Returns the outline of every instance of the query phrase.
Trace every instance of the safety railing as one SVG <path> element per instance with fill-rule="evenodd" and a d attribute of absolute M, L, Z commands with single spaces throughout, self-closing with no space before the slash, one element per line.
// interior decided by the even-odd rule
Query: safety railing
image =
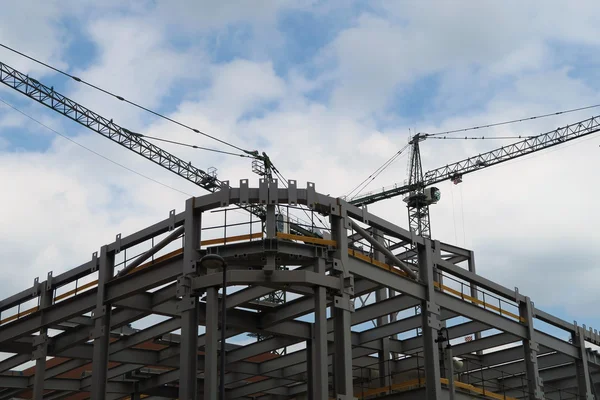
<path fill-rule="evenodd" d="M 252 241 L 263 239 L 263 222 L 249 213 L 249 220 L 239 222 L 239 218 L 232 218 L 232 212 L 242 212 L 233 208 L 226 208 L 212 211 L 210 213 L 222 213 L 222 224 L 211 225 L 202 227 L 203 237 L 209 237 L 200 243 L 201 247 Z M 52 289 L 52 304 L 63 301 L 93 289 L 97 286 L 97 272 L 92 272 L 88 272 L 61 283 Z M 321 232 L 329 230 L 315 212 L 299 206 L 278 206 L 278 212 L 287 216 L 288 220 L 311 231 L 320 230 Z M 0 326 L 13 322 L 38 311 L 41 299 L 40 294 L 34 294 L 30 296 L 22 296 L 23 300 L 10 307 L 0 310 Z M 151 248 L 161 239 L 158 233 L 139 244 L 123 248 L 117 255 L 115 266 L 115 274 L 139 257 L 145 254 L 146 250 L 139 251 L 140 247 L 145 245 Z M 129 272 L 133 273 L 152 266 L 160 262 L 182 254 L 185 234 L 181 234 L 180 238 L 182 242 L 180 247 L 172 250 L 173 245 L 177 239 L 172 243 L 170 252 L 165 249 L 150 257 L 148 261 Z M 285 233 L 280 231 L 277 236 L 282 239 L 301 241 L 317 245 L 330 246 L 335 246 L 335 241 L 309 236 L 304 236 Z M 309 221 L 293 216 L 290 210 L 302 210 L 307 214 Z"/>
<path fill-rule="evenodd" d="M 532 393 L 529 390 L 529 381 L 524 370 L 516 373 L 509 373 L 500 367 L 484 365 L 475 360 L 467 358 L 462 358 L 464 372 L 459 372 L 457 375 L 461 383 L 465 383 L 479 388 L 490 397 L 498 399 L 510 399 L 514 398 L 523 399 L 528 399 Z M 551 398 L 562 400 L 577 399 L 585 400 L 572 390 L 557 388 L 545 382 L 543 386 L 543 390 L 544 394 L 555 394 Z M 512 384 L 506 384 L 512 381 Z"/>
<path fill-rule="evenodd" d="M 98 280 L 94 278 L 98 274 L 91 272 L 81 277 L 76 277 L 72 280 L 52 289 L 52 305 L 83 293 L 97 287 Z M 16 311 L 0 320 L 0 326 L 20 319 L 38 311 L 41 299 L 39 295 L 34 298 L 30 298 L 19 303 L 10 309 L 4 310 L 2 314 L 10 313 L 11 310 Z M 262 229 L 249 234 L 217 237 L 212 233 L 213 238 L 201 241 L 200 247 L 246 241 L 250 241 L 263 238 Z M 167 252 L 163 251 L 151 256 L 148 262 L 142 264 L 128 273 L 135 273 L 152 266 L 158 263 L 182 254 L 183 250 L 183 246 Z M 115 274 L 134 260 L 143 255 L 146 251 L 132 252 L 139 244 L 129 249 L 125 248 L 119 255 L 119 261 L 115 263 Z M 203 232 L 207 232 L 217 229 L 222 229 L 225 235 L 227 234 L 227 228 L 246 226 L 252 232 L 252 225 L 261 221 L 252 221 L 248 222 L 210 226 L 202 229 Z M 156 238 L 154 236 L 146 242 L 153 248 Z M 38 303 L 34 306 L 29 306 L 34 299 Z M 183 241 L 186 234 L 182 234 L 179 238 Z"/>
<path fill-rule="evenodd" d="M 520 322 L 527 321 L 519 315 L 519 306 L 514 302 L 498 296 L 489 292 L 473 286 L 469 283 L 456 278 L 446 273 L 437 272 L 437 280 L 434 284 L 440 291 L 460 298 L 464 301 L 468 301 L 485 309 L 510 318 Z"/>
<path fill-rule="evenodd" d="M 378 361 L 368 365 L 358 366 L 353 367 L 354 387 L 354 396 L 359 399 L 366 400 L 386 395 L 424 388 L 427 384 L 426 373 L 424 363 L 424 354 L 420 352 L 402 358 L 404 362 L 413 359 L 417 366 L 398 370 L 399 360 L 392 359 L 384 361 Z M 459 373 L 455 373 L 453 379 L 455 391 L 489 399 L 508 400 L 517 400 L 518 397 L 510 396 L 505 393 L 511 388 L 501 388 L 496 379 L 466 379 Z M 447 389 L 449 385 L 449 378 L 445 375 L 442 364 L 442 377 L 440 381 L 442 387 Z M 526 395 L 527 390 L 525 385 L 525 390 L 518 386 L 512 389 L 518 389 Z M 382 376 L 381 371 L 385 372 Z"/>

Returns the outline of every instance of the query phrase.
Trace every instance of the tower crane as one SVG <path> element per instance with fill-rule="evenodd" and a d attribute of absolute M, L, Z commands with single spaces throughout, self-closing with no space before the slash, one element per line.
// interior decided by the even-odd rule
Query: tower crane
<path fill-rule="evenodd" d="M 122 146 L 206 190 L 210 192 L 220 191 L 224 183 L 217 178 L 216 171 L 210 169 L 206 172 L 181 159 L 146 140 L 142 134 L 136 133 L 115 123 L 112 119 L 108 119 L 81 105 L 40 82 L 20 72 L 4 63 L 0 62 L 0 82 L 43 105 Z M 273 177 L 273 172 L 279 173 L 265 152 L 243 150 L 246 154 L 240 156 L 252 158 L 252 171 L 270 181 Z M 242 208 L 257 216 L 264 224 L 266 217 L 266 206 L 256 205 L 237 205 Z M 277 291 L 269 294 L 259 300 L 271 303 L 285 303 L 285 292 Z M 313 231 L 289 220 L 288 225 L 291 231 L 298 234 L 312 236 Z M 80 82 L 80 78 L 71 77 Z"/>
<path fill-rule="evenodd" d="M 215 171 L 206 172 L 181 159 L 146 140 L 143 135 L 122 127 L 115 123 L 112 119 L 108 119 L 81 105 L 40 82 L 20 72 L 4 63 L 0 62 L 0 82 L 64 116 L 130 150 L 210 192 L 215 192 L 221 189 L 223 182 L 218 179 Z M 270 170 L 271 163 L 265 153 L 261 155 L 256 151 L 245 151 L 247 156 L 254 159 L 254 165 L 264 164 L 264 167 L 257 170 L 262 175 L 272 176 Z M 264 221 L 266 213 L 264 207 L 239 205 Z"/>
<path fill-rule="evenodd" d="M 463 175 L 495 165 L 580 138 L 600 131 L 600 115 L 594 117 L 571 124 L 540 135 L 528 137 L 523 140 L 440 167 L 423 173 L 419 143 L 434 135 L 419 133 L 410 138 L 411 151 L 408 183 L 404 185 L 398 185 L 352 199 L 348 202 L 357 206 L 363 206 L 377 202 L 381 200 L 404 195 L 404 200 L 407 204 L 410 230 L 421 236 L 431 237 L 430 226 L 429 206 L 438 202 L 441 197 L 441 191 L 433 185 L 450 179 L 455 183 L 461 183 Z"/>
<path fill-rule="evenodd" d="M 515 143 L 450 164 L 423 173 L 420 152 L 420 143 L 433 135 L 422 133 L 415 134 L 410 141 L 411 151 L 408 184 L 397 185 L 381 191 L 369 193 L 349 201 L 353 205 L 362 206 L 374 203 L 381 200 L 403 195 L 408 208 L 409 224 L 410 230 L 421 236 L 431 237 L 430 226 L 429 206 L 438 202 L 442 193 L 433 185 L 450 179 L 457 183 L 461 181 L 463 175 L 592 134 L 600 130 L 600 116 L 595 116 Z M 81 105 L 40 82 L 18 71 L 4 63 L 0 62 L 0 82 L 64 116 L 92 130 L 210 192 L 217 192 L 223 184 L 213 172 L 206 172 L 181 159 L 146 140 L 143 135 L 131 131 Z M 267 178 L 272 178 L 275 169 L 267 154 L 244 150 L 246 156 L 253 159 L 252 170 L 258 174 Z M 264 206 L 239 205 L 264 221 L 266 213 Z M 290 230 L 314 237 L 315 233 L 289 220 Z M 78 77 L 71 77 L 76 80 L 81 81 Z"/>

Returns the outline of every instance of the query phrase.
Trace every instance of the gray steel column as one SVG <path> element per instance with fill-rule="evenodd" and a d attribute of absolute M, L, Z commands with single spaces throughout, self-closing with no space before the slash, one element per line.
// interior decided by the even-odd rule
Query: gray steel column
<path fill-rule="evenodd" d="M 380 383 L 381 387 L 389 386 L 391 384 L 390 363 L 390 352 L 389 337 L 385 337 L 381 339 L 381 351 L 378 352 L 379 363 L 379 369 Z M 387 288 L 383 287 L 377 290 L 375 294 L 376 296 L 376 302 L 380 302 L 386 300 L 388 297 Z M 375 227 L 371 231 L 374 238 L 380 243 L 384 244 L 384 242 L 383 233 L 379 232 Z M 389 319 L 388 314 L 377 318 L 377 326 L 380 327 L 389 323 Z M 385 255 L 376 249 L 374 252 L 374 258 L 378 261 L 385 262 Z"/>
<path fill-rule="evenodd" d="M 527 326 L 527 340 L 523 340 L 524 357 L 526 369 L 527 383 L 529 398 L 537 400 L 544 399 L 543 382 L 539 373 L 537 356 L 539 351 L 539 344 L 533 340 L 534 336 L 534 329 L 533 320 L 534 316 L 532 303 L 529 297 L 525 296 L 525 300 L 520 302 L 519 305 L 520 316 L 525 319 L 525 322 Z"/>
<path fill-rule="evenodd" d="M 473 251 L 469 251 L 468 268 L 469 272 L 476 274 L 476 267 L 474 253 Z M 471 297 L 475 298 L 479 298 L 477 296 L 477 287 L 475 284 L 471 283 L 470 285 L 470 289 Z M 481 339 L 481 332 L 475 332 L 475 340 L 477 340 Z M 477 355 L 482 355 L 484 351 L 481 350 L 477 351 Z"/>
<path fill-rule="evenodd" d="M 315 377 L 314 353 L 313 338 L 306 340 L 306 350 L 307 358 L 306 362 L 307 368 L 307 395 L 308 400 L 312 400 L 315 398 L 314 396 L 316 376 Z M 314 324 L 313 329 L 311 333 L 314 338 Z"/>
<path fill-rule="evenodd" d="M 275 214 L 276 208 L 274 204 L 268 204 L 266 207 L 265 234 L 267 239 L 272 239 L 276 237 L 276 216 Z M 265 270 L 276 270 L 275 253 L 269 252 L 266 256 L 266 261 Z"/>
<path fill-rule="evenodd" d="M 180 365 L 179 398 L 183 400 L 195 400 L 197 396 L 197 357 L 198 319 L 198 299 L 191 289 L 191 281 L 197 272 L 197 262 L 200 255 L 199 251 L 201 236 L 201 212 L 196 212 L 194 206 L 195 198 L 191 198 L 186 201 L 185 218 L 184 226 L 185 230 L 183 265 L 182 276 L 178 279 L 177 294 L 181 299 L 178 305 L 178 310 L 181 314 Z"/>
<path fill-rule="evenodd" d="M 452 353 L 452 349 L 450 346 L 446 346 L 444 351 L 445 363 L 446 370 L 445 371 L 445 376 L 448 380 L 448 384 L 449 400 L 454 400 L 455 398 L 454 372 L 454 367 Z"/>
<path fill-rule="evenodd" d="M 106 387 L 108 367 L 108 354 L 110 334 L 110 326 L 111 304 L 105 303 L 105 285 L 112 279 L 114 272 L 115 256 L 114 252 L 108 252 L 108 246 L 104 245 L 101 249 L 100 253 L 98 285 L 97 286 L 96 308 L 93 314 L 94 324 L 94 328 L 92 332 L 93 341 L 92 380 L 91 400 L 104 400 L 106 395 Z"/>
<path fill-rule="evenodd" d="M 312 387 L 312 399 L 328 399 L 328 368 L 327 315 L 327 293 L 324 287 L 318 286 L 314 288 L 315 314 L 315 319 L 313 333 L 313 337 L 311 345 L 313 353 L 312 356 L 313 373 L 314 381 Z M 318 258 L 315 263 L 315 272 L 320 273 L 324 275 L 326 271 L 326 266 L 324 258 Z"/>
<path fill-rule="evenodd" d="M 40 329 L 39 335 L 34 337 L 33 341 L 34 349 L 32 358 L 36 360 L 36 364 L 33 389 L 33 400 L 43 400 L 44 386 L 48 339 L 47 332 L 48 330 L 46 326 Z M 44 310 L 52 304 L 53 297 L 52 288 L 52 273 L 48 273 L 48 279 L 41 285 L 40 301 L 39 310 L 43 317 Z"/>
<path fill-rule="evenodd" d="M 218 291 L 216 287 L 211 287 L 206 290 L 206 320 L 205 345 L 204 376 L 204 392 L 205 398 L 217 398 L 218 390 L 218 381 L 217 377 L 218 371 L 218 352 L 219 342 L 218 319 L 219 302 L 218 301 Z M 221 355 L 221 362 L 225 362 L 223 355 Z"/>
<path fill-rule="evenodd" d="M 579 327 L 575 321 L 575 332 L 572 336 L 572 343 L 578 347 L 580 358 L 575 360 L 577 385 L 579 398 L 583 400 L 593 400 L 594 396 L 592 393 L 592 383 L 590 380 L 590 372 L 589 370 L 587 352 L 585 346 L 585 327 Z"/>
<path fill-rule="evenodd" d="M 389 319 L 390 323 L 396 322 L 398 319 L 398 312 L 394 312 L 390 314 L 389 315 Z M 389 297 L 391 298 L 401 294 L 391 289 L 389 289 Z M 392 352 L 391 356 L 393 360 L 394 359 L 398 359 L 400 355 L 400 354 L 396 352 Z M 398 339 L 399 335 L 395 334 L 390 337 L 393 339 Z"/>
<path fill-rule="evenodd" d="M 336 273 L 340 275 L 344 282 L 345 287 L 339 296 L 335 296 L 333 303 L 334 335 L 334 373 L 336 400 L 340 400 L 353 399 L 353 382 L 352 359 L 351 328 L 351 313 L 354 309 L 349 292 L 353 291 L 353 279 L 347 271 L 346 266 L 348 263 L 348 243 L 345 210 L 341 210 L 342 217 L 332 215 L 331 219 L 332 239 L 336 241 L 337 245 L 333 262 Z"/>
<path fill-rule="evenodd" d="M 441 324 L 439 320 L 440 308 L 435 302 L 434 272 L 432 240 L 426 239 L 424 245 L 418 245 L 417 249 L 420 279 L 426 286 L 426 300 L 421 302 L 422 329 L 423 339 L 424 362 L 426 381 L 426 399 L 431 400 L 436 400 L 442 397 L 440 378 L 441 380 L 439 349 L 438 343 L 436 341 Z M 439 252 L 439 242 L 436 242 L 436 252 Z"/>

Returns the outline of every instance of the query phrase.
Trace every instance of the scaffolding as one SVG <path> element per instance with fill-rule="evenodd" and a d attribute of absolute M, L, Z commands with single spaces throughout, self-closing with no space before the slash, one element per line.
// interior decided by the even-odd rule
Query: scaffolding
<path fill-rule="evenodd" d="M 600 344 L 598 331 L 559 318 L 536 308 L 528 296 L 477 275 L 473 251 L 416 235 L 343 200 L 318 193 L 311 182 L 304 188 L 279 188 L 262 179 L 258 188 L 250 188 L 246 179 L 236 188 L 225 185 L 215 193 L 188 199 L 183 210 L 151 226 L 102 246 L 87 262 L 60 275 L 35 280 L 32 287 L 0 301 L 0 351 L 11 354 L 0 362 L 0 399 L 141 399 L 218 399 L 219 367 L 223 362 L 226 373 L 223 378 L 227 399 L 337 399 L 405 398 L 576 399 L 593 399 L 600 366 L 600 356 L 587 347 Z M 329 221 L 317 234 L 304 236 L 277 229 L 277 215 L 289 207 Z M 265 230 L 261 221 L 227 221 L 217 226 L 208 225 L 208 214 L 228 213 L 233 204 L 266 205 Z M 227 290 L 222 289 L 222 270 L 207 268 L 201 260 L 207 255 L 219 255 L 226 263 Z M 225 355 L 220 354 L 220 309 L 226 302 Z M 289 293 L 286 303 L 267 303 L 259 300 L 278 290 Z M 244 340 L 250 334 L 265 336 L 262 341 Z"/>

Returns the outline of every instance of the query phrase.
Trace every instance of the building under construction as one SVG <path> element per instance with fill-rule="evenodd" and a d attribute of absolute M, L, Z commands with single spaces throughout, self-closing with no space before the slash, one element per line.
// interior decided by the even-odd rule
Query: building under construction
<path fill-rule="evenodd" d="M 10 354 L 0 362 L 0 400 L 11 399 L 299 399 L 526 399 L 595 399 L 600 357 L 592 348 L 600 343 L 597 330 L 563 320 L 535 307 L 528 295 L 476 275 L 474 252 L 431 238 L 428 206 L 440 200 L 439 190 L 432 185 L 448 179 L 458 183 L 466 174 L 600 131 L 600 118 L 594 117 L 423 173 L 418 144 L 431 135 L 416 134 L 408 144 L 411 151 L 409 183 L 349 200 L 318 193 L 313 182 L 299 188 L 296 181 L 284 179 L 265 153 L 243 150 L 242 157 L 253 158 L 253 170 L 262 176 L 258 188 L 243 179 L 237 188 L 154 145 L 151 138 L 119 126 L 34 79 L 0 62 L 1 83 L 212 193 L 188 199 L 182 213 L 171 212 L 167 218 L 128 236 L 118 234 L 113 242 L 100 246 L 87 262 L 55 277 L 51 271 L 43 281 L 36 279 L 32 287 L 0 301 L 0 351 Z M 402 228 L 370 213 L 365 205 L 402 194 L 409 209 L 409 229 Z M 246 220 L 228 218 L 228 210 L 243 214 Z M 100 89 L 62 71 L 76 81 Z M 212 223 L 217 214 L 222 222 Z M 104 90 L 121 101 L 127 100 Z"/>
<path fill-rule="evenodd" d="M 246 179 L 236 188 L 224 185 L 218 192 L 187 200 L 184 211 L 128 236 L 117 236 L 115 241 L 102 246 L 87 262 L 62 274 L 38 281 L 30 288 L 1 301 L 0 349 L 14 354 L 0 363 L 0 399 L 111 399 L 144 398 L 219 399 L 220 369 L 224 368 L 223 385 L 226 399 L 365 399 L 378 398 L 401 399 L 485 398 L 494 399 L 593 399 L 600 366 L 600 357 L 587 346 L 600 343 L 598 331 L 563 320 L 536 308 L 527 294 L 501 286 L 476 274 L 474 252 L 414 234 L 341 199 L 319 194 L 312 183 L 301 189 L 292 180 L 287 188 L 279 188 L 277 181 L 261 180 L 258 188 L 250 188 Z M 237 206 L 266 206 L 265 231 L 251 229 L 256 222 L 236 223 L 237 235 L 206 239 L 210 227 L 203 225 L 203 215 Z M 320 238 L 287 233 L 277 216 L 291 208 L 330 219 Z M 232 337 L 245 333 L 259 334 L 261 340 L 242 345 L 226 343 L 221 354 L 220 336 Z M 260 300 L 276 290 L 297 294 L 284 304 Z M 132 329 L 130 324 L 153 315 L 163 318 L 143 329 Z M 240 290 L 219 291 L 224 281 Z M 226 309 L 225 330 L 221 330 L 222 309 Z M 165 252 L 168 243 L 180 249 Z"/>

